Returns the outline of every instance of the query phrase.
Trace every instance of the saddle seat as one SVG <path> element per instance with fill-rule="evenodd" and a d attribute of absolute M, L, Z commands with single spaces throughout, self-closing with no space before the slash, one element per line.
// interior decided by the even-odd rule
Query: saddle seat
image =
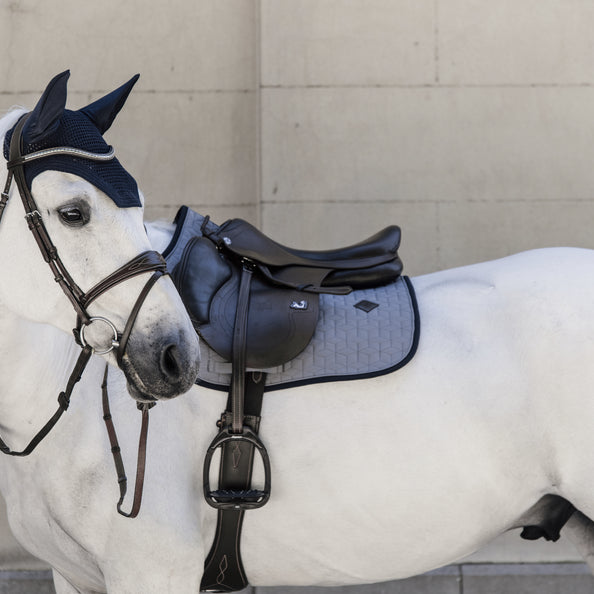
<path fill-rule="evenodd" d="M 244 220 L 240 219 L 232 219 L 221 225 L 214 241 L 239 257 L 258 263 L 262 273 L 275 283 L 311 292 L 348 293 L 354 288 L 363 288 L 388 283 L 398 277 L 402 270 L 402 264 L 397 253 L 401 237 L 400 228 L 394 225 L 387 227 L 364 241 L 342 248 L 323 251 L 313 251 L 290 248 L 275 241 Z M 332 286 L 336 290 L 328 290 Z"/>

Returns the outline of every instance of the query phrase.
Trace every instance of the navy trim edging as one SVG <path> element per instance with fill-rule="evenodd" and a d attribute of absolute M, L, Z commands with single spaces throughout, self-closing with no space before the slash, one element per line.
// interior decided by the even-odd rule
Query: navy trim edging
<path fill-rule="evenodd" d="M 182 206 L 178 211 L 173 221 L 176 225 L 175 231 L 170 242 L 161 255 L 164 257 L 168 256 L 169 254 L 176 245 L 179 237 L 183 229 L 183 224 L 188 213 L 189 209 L 187 206 Z"/>
<path fill-rule="evenodd" d="M 325 376 L 303 379 L 276 385 L 270 387 L 266 386 L 263 392 L 270 392 L 313 384 L 364 379 L 368 379 L 385 375 L 399 370 L 412 360 L 417 350 L 420 338 L 420 333 L 421 323 L 416 296 L 413 285 L 408 276 L 402 276 L 405 282 L 409 291 L 414 315 L 414 331 L 412 344 L 408 354 L 398 363 L 390 367 L 384 369 L 366 373 L 350 375 Z M 196 384 L 203 387 L 220 391 L 228 392 L 229 385 L 214 384 L 197 378 Z"/>

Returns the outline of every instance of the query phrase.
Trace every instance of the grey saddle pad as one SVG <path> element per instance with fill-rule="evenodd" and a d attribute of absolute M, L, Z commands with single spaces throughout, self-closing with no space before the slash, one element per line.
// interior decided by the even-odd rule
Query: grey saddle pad
<path fill-rule="evenodd" d="M 312 341 L 297 357 L 280 366 L 260 370 L 266 372 L 266 391 L 313 383 L 367 378 L 392 372 L 404 366 L 414 355 L 419 340 L 420 322 L 413 287 L 408 277 L 399 277 L 396 281 L 388 285 L 371 289 L 356 290 L 347 295 L 320 295 L 320 315 Z M 185 245 L 191 238 L 201 234 L 204 217 L 183 206 L 176 218 L 177 227 L 171 242 L 163 254 L 171 271 L 179 261 Z M 197 383 L 212 388 L 227 391 L 231 378 L 231 363 L 220 356 L 201 340 L 201 363 Z M 206 224 L 216 227 L 211 221 Z"/>

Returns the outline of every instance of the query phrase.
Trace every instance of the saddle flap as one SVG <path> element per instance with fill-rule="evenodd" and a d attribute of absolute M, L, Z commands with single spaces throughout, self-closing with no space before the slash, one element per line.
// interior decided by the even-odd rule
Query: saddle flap
<path fill-rule="evenodd" d="M 226 258 L 211 240 L 202 235 L 189 240 L 178 264 L 172 270 L 171 275 L 197 331 L 203 340 L 224 359 L 231 361 L 235 320 L 239 291 L 240 268 L 238 264 Z M 275 286 L 260 278 L 254 278 L 250 292 L 246 354 L 246 363 L 249 368 L 262 369 L 278 366 L 297 356 L 308 344 L 314 332 L 317 321 L 319 308 L 319 297 L 302 291 Z"/>
<path fill-rule="evenodd" d="M 253 279 L 250 295 L 247 329 L 246 364 L 249 368 L 264 369 L 281 365 L 294 358 L 307 346 L 315 330 L 319 309 L 319 295 L 272 286 L 257 277 Z M 201 324 L 198 329 L 200 335 L 212 349 L 225 359 L 231 361 L 235 318 L 237 307 L 240 273 L 234 268 L 230 279 L 217 292 L 211 300 L 208 323 Z"/>
<path fill-rule="evenodd" d="M 172 279 L 177 288 L 196 329 L 202 324 L 208 322 L 210 305 L 213 297 L 225 282 L 231 278 L 231 267 L 219 253 L 215 245 L 209 240 L 201 236 L 197 236 L 190 239 L 185 247 L 181 259 L 171 272 Z"/>

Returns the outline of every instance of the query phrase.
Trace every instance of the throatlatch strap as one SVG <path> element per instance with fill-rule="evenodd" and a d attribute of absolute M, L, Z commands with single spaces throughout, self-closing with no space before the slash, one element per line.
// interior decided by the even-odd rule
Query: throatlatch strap
<path fill-rule="evenodd" d="M 58 399 L 59 407 L 52 417 L 34 437 L 23 451 L 14 451 L 10 449 L 4 441 L 0 438 L 0 451 L 7 455 L 22 457 L 30 455 L 41 441 L 46 437 L 56 424 L 64 412 L 68 409 L 72 392 L 77 382 L 80 381 L 82 374 L 92 354 L 92 348 L 87 345 L 82 350 L 67 383 L 66 389 L 58 395 Z"/>
<path fill-rule="evenodd" d="M 13 177 L 12 171 L 11 173 L 9 170 L 5 184 L 4 189 L 1 194 L 0 205 L 0 222 L 2 219 L 3 214 L 7 203 L 9 199 L 9 193 Z"/>
<path fill-rule="evenodd" d="M 218 509 L 217 523 L 213 545 L 205 561 L 205 566 L 201 584 L 201 591 L 214 592 L 231 592 L 243 589 L 249 585 L 241 559 L 240 544 L 244 510 Z M 227 443 L 222 446 L 219 482 L 220 489 L 250 490 L 255 449 L 249 442 L 240 441 L 236 443 Z M 265 374 L 260 372 L 252 372 L 245 375 L 244 422 L 254 433 L 258 434 L 265 381 Z M 230 394 L 225 415 L 229 423 L 232 416 L 232 395 Z"/>

